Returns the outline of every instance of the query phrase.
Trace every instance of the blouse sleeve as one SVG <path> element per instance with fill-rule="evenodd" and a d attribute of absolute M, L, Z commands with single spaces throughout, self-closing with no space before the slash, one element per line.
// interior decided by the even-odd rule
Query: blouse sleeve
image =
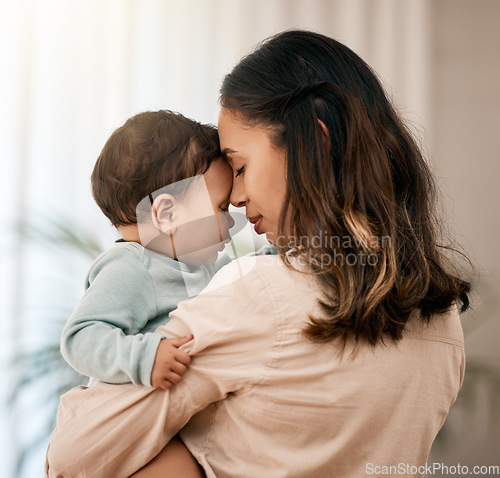
<path fill-rule="evenodd" d="M 181 382 L 168 390 L 146 388 L 129 385 L 112 385 L 99 382 L 91 388 L 78 387 L 62 397 L 58 412 L 57 427 L 52 438 L 48 454 L 50 476 L 102 476 L 127 477 L 151 460 L 188 421 L 194 415 L 212 403 L 223 399 L 229 394 L 252 386 L 262 380 L 266 367 L 272 362 L 276 331 L 275 321 L 269 319 L 272 312 L 266 289 L 254 269 L 255 258 L 243 258 L 233 262 L 219 272 L 205 290 L 196 298 L 180 303 L 178 309 L 171 313 L 171 320 L 157 331 L 168 336 L 183 336 L 192 332 L 195 339 L 183 347 L 192 355 L 192 362 Z"/>

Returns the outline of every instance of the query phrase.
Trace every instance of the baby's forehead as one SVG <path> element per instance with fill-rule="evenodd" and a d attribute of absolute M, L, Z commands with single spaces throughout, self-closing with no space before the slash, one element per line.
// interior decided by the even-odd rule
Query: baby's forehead
<path fill-rule="evenodd" d="M 205 171 L 204 176 L 208 182 L 213 178 L 221 177 L 232 181 L 232 169 L 228 162 L 222 157 L 219 157 L 211 163 L 210 167 Z"/>

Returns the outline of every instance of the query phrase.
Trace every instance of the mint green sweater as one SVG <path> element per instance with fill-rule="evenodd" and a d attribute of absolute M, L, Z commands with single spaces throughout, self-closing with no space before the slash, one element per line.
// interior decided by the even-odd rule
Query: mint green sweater
<path fill-rule="evenodd" d="M 207 285 L 217 270 L 231 261 L 231 257 L 225 253 L 220 254 L 216 263 L 198 267 L 190 266 L 153 252 L 136 243 L 119 242 L 98 257 L 91 267 L 86 280 L 85 294 L 63 330 L 61 342 L 61 352 L 68 363 L 81 373 L 102 381 L 113 383 L 131 383 L 151 386 L 151 374 L 157 348 L 162 336 L 154 333 L 155 329 L 169 320 L 169 314 L 180 302 L 196 295 Z"/>

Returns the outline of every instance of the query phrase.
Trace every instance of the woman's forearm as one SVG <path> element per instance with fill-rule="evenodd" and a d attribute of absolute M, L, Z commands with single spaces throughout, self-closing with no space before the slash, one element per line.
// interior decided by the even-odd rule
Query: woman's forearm
<path fill-rule="evenodd" d="M 166 428 L 163 416 L 168 408 L 168 394 L 162 390 L 130 385 L 114 385 L 98 382 L 91 388 L 77 387 L 61 397 L 57 420 L 57 426 L 52 437 L 47 455 L 49 467 L 48 477 L 87 478 L 99 476 L 128 477 L 155 457 L 178 430 L 175 424 Z"/>

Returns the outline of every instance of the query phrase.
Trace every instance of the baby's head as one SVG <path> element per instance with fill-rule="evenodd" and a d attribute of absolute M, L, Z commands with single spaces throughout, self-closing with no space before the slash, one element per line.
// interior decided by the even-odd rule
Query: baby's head
<path fill-rule="evenodd" d="M 213 262 L 229 237 L 228 230 L 234 222 L 227 212 L 232 184 L 232 171 L 221 156 L 217 132 L 214 127 L 201 124 L 170 111 L 163 110 L 155 112 L 147 112 L 136 115 L 126 121 L 124 125 L 114 131 L 106 143 L 96 163 L 91 178 L 93 197 L 105 215 L 120 232 L 124 239 L 141 243 L 146 247 L 193 265 Z"/>

